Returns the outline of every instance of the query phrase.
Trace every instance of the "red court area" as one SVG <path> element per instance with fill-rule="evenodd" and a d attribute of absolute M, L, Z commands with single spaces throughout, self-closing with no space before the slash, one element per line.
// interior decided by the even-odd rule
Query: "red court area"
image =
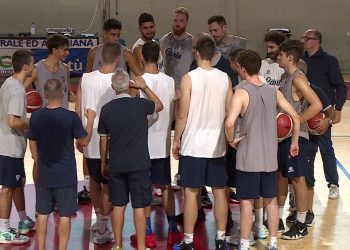
<path fill-rule="evenodd" d="M 97 245 L 89 242 L 90 236 L 90 230 L 92 218 L 92 205 L 80 205 L 76 215 L 72 219 L 72 227 L 68 249 L 73 250 L 93 249 L 100 250 L 109 250 L 114 246 L 111 243 L 102 245 Z M 215 249 L 215 241 L 216 229 L 214 217 L 212 209 L 205 209 L 206 215 L 206 220 L 198 222 L 195 229 L 195 240 L 196 250 L 202 250 Z M 167 246 L 167 238 L 168 222 L 164 211 L 161 206 L 153 206 L 151 216 L 152 224 L 152 228 L 157 238 L 157 246 L 153 249 L 162 250 L 171 250 L 172 247 Z M 46 250 L 53 250 L 58 249 L 58 242 L 57 231 L 59 217 L 57 213 L 53 212 L 49 218 L 46 245 Z M 129 238 L 134 232 L 132 209 L 130 204 L 126 210 L 123 237 L 123 250 L 129 250 L 136 249 L 130 243 Z M 34 219 L 35 207 L 35 192 L 34 185 L 26 185 L 25 190 L 26 206 L 28 215 Z M 0 244 L 0 250 L 23 250 L 28 249 L 32 250 L 37 249 L 35 233 L 30 233 L 30 240 L 27 244 L 21 245 L 10 245 Z M 17 228 L 18 222 L 18 214 L 13 204 L 10 222 L 10 226 Z M 176 211 L 182 206 L 183 198 L 183 194 L 181 190 L 175 192 L 176 204 Z M 239 210 L 239 205 L 231 205 L 232 214 L 237 214 Z M 82 187 L 80 182 L 78 190 Z M 183 231 L 180 225 L 179 230 Z"/>

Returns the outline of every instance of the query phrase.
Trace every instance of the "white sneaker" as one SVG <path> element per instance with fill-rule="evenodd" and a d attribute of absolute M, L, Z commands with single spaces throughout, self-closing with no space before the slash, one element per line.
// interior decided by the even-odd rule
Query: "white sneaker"
<path fill-rule="evenodd" d="M 331 184 L 329 188 L 329 199 L 338 199 L 339 197 L 339 187 L 337 185 Z"/>
<path fill-rule="evenodd" d="M 173 190 L 179 190 L 183 188 L 179 186 L 178 185 L 179 175 L 177 174 L 176 173 L 171 184 Z"/>
<path fill-rule="evenodd" d="M 91 243 L 92 242 L 98 244 L 105 244 L 105 243 L 114 241 L 113 233 L 107 228 L 104 233 L 100 234 L 98 230 L 96 231 L 92 231 Z"/>
<path fill-rule="evenodd" d="M 253 234 L 255 239 L 266 239 L 268 235 L 267 235 L 265 226 L 259 227 L 257 227 L 253 226 L 252 229 Z"/>

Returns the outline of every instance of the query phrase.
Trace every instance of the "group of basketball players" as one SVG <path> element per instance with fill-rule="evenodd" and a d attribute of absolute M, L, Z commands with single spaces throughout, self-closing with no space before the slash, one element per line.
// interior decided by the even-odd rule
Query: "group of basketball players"
<path fill-rule="evenodd" d="M 247 39 L 229 34 L 224 16 L 213 16 L 208 19 L 209 34 L 201 33 L 193 36 L 186 31 L 189 15 L 187 8 L 179 7 L 174 10 L 172 30 L 161 38 L 158 44 L 155 40 L 155 22 L 151 14 L 142 13 L 139 18 L 140 37 L 130 49 L 118 43 L 123 25 L 116 19 L 106 19 L 103 29 L 103 43 L 89 50 L 86 72 L 81 78 L 76 96 L 75 113 L 68 111 L 69 70 L 63 62 L 68 54 L 68 39 L 61 35 L 50 35 L 47 43 L 49 57 L 34 64 L 34 59 L 29 51 L 17 50 L 13 56 L 14 75 L 7 79 L 0 89 L 1 104 L 0 180 L 3 187 L 0 194 L 0 243 L 26 243 L 29 239 L 25 234 L 37 227 L 39 249 L 44 249 L 48 216 L 56 207 L 59 214 L 59 249 L 66 249 L 69 240 L 70 218 L 77 210 L 77 177 L 73 141 L 84 156 L 84 189 L 78 193 L 79 204 L 91 201 L 98 221 L 91 226 L 92 242 L 99 244 L 115 241 L 114 250 L 122 249 L 122 236 L 125 209 L 131 197 L 136 234 L 130 237 L 131 243 L 138 249 L 156 248 L 156 237 L 153 232 L 150 218 L 152 195 L 152 185 L 161 190 L 162 203 L 168 219 L 168 245 L 176 249 L 195 249 L 194 232 L 196 220 L 205 217 L 202 206 L 211 206 L 205 186 L 211 187 L 214 197 L 214 210 L 217 232 L 215 239 L 216 249 L 227 249 L 227 243 L 234 243 L 242 250 L 249 249 L 256 239 L 266 239 L 269 233 L 269 249 L 277 249 L 277 233 L 282 232 L 282 239 L 291 240 L 300 239 L 308 234 L 307 227 L 313 225 L 313 167 L 318 145 L 323 158 L 326 179 L 329 183 L 330 199 L 339 198 L 338 181 L 334 152 L 331 142 L 331 125 L 340 121 L 347 90 L 340 72 L 338 61 L 321 49 L 322 36 L 318 30 L 308 29 L 300 40 L 290 40 L 280 31 L 269 31 L 264 38 L 268 56 L 263 61 L 257 52 L 247 49 Z M 26 215 L 23 191 L 25 178 L 23 161 L 27 136 L 34 161 L 33 176 L 36 188 L 36 224 Z M 174 158 L 180 162 L 176 182 L 185 191 L 182 220 L 183 232 L 178 231 L 173 189 L 171 184 L 170 155 L 171 148 Z M 44 99 L 44 108 L 33 113 L 29 122 L 26 118 L 25 90 L 33 84 Z M 236 191 L 235 198 L 241 203 L 240 231 L 226 243 L 226 230 L 233 225 L 229 205 L 232 188 Z M 289 114 L 293 122 L 293 130 L 289 138 L 278 142 L 275 117 L 279 111 Z M 316 129 L 317 134 L 310 135 L 305 122 L 322 110 L 326 114 Z M 12 198 L 15 203 L 20 219 L 18 231 L 9 226 Z M 291 213 L 286 219 L 290 226 L 286 232 L 282 218 L 284 206 L 289 184 Z M 171 147 L 171 125 L 176 120 L 174 136 Z M 113 230 L 107 225 L 111 214 Z"/>

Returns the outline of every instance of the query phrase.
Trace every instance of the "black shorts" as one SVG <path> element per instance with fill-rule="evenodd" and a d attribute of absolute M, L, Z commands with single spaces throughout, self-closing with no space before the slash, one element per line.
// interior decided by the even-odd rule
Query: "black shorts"
<path fill-rule="evenodd" d="M 109 179 L 109 196 L 113 206 L 119 206 L 119 207 L 127 205 L 129 201 L 129 195 L 130 195 L 133 208 L 144 208 L 150 205 L 152 198 L 150 170 L 141 170 L 143 171 L 128 172 L 115 174 L 110 172 Z"/>
<path fill-rule="evenodd" d="M 170 156 L 169 156 L 165 158 L 155 159 L 151 159 L 151 176 L 152 184 L 159 185 L 167 185 L 171 183 L 171 175 L 170 160 Z"/>
<path fill-rule="evenodd" d="M 307 174 L 308 166 L 308 140 L 302 137 L 299 137 L 299 154 L 294 157 L 289 156 L 291 141 L 291 137 L 284 140 L 278 144 L 278 170 L 281 171 L 283 177 L 290 179 L 297 177 L 305 176 Z"/>
<path fill-rule="evenodd" d="M 96 182 L 99 183 L 108 184 L 108 179 L 107 179 L 102 175 L 101 170 L 101 160 L 99 159 L 86 158 L 86 162 L 88 169 L 90 177 Z"/>
<path fill-rule="evenodd" d="M 247 172 L 236 170 L 236 185 L 237 197 L 239 200 L 256 199 L 260 197 L 267 198 L 272 198 L 276 197 L 277 191 L 276 172 Z"/>
<path fill-rule="evenodd" d="M 24 163 L 24 159 L 22 158 L 16 158 L 5 156 L 0 155 L 0 185 L 1 185 L 5 187 L 15 188 L 23 186 L 22 185 L 22 179 L 25 178 Z"/>
<path fill-rule="evenodd" d="M 58 209 L 58 213 L 60 217 L 69 217 L 75 214 L 78 208 L 77 201 L 77 185 L 72 185 L 74 186 L 63 187 L 45 188 L 36 186 L 36 211 L 40 214 L 45 215 L 50 214 L 53 210 L 56 205 Z"/>
<path fill-rule="evenodd" d="M 181 154 L 179 161 L 179 185 L 183 187 L 200 188 L 204 186 L 217 187 L 225 187 L 227 178 L 226 171 L 225 161 L 225 157 L 213 158 L 199 158 L 188 156 L 182 156 Z"/>
<path fill-rule="evenodd" d="M 236 156 L 237 150 L 233 148 L 230 146 L 227 147 L 226 158 L 226 163 L 227 181 L 226 186 L 229 187 L 234 187 L 236 186 L 235 182 L 236 168 Z"/>

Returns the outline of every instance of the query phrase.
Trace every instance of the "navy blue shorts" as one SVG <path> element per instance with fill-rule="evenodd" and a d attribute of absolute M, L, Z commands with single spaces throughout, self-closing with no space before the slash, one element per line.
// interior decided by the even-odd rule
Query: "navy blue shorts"
<path fill-rule="evenodd" d="M 0 185 L 4 186 L 5 187 L 15 188 L 23 186 L 22 185 L 22 179 L 25 178 L 24 163 L 24 162 L 23 158 L 16 158 L 5 156 L 0 155 Z"/>
<path fill-rule="evenodd" d="M 152 184 L 159 185 L 167 185 L 171 183 L 171 175 L 170 160 L 170 156 L 169 156 L 165 158 L 155 159 L 151 159 L 151 176 Z"/>
<path fill-rule="evenodd" d="M 108 183 L 108 179 L 107 179 L 102 175 L 101 170 L 101 160 L 99 159 L 86 158 L 86 162 L 88 169 L 90 177 L 97 183 L 109 184 Z"/>
<path fill-rule="evenodd" d="M 291 142 L 291 138 L 287 138 L 278 144 L 278 170 L 281 171 L 283 177 L 290 179 L 295 177 L 299 177 L 307 175 L 308 165 L 308 152 L 309 148 L 308 147 L 308 140 L 302 137 L 299 137 L 299 154 L 294 157 L 289 156 Z"/>
<path fill-rule="evenodd" d="M 225 162 L 225 157 L 213 158 L 199 158 L 188 156 L 182 156 L 181 154 L 179 161 L 179 185 L 183 187 L 200 188 L 204 186 L 217 187 L 225 187 L 227 178 Z"/>
<path fill-rule="evenodd" d="M 127 205 L 129 202 L 129 194 L 131 198 L 131 203 L 133 208 L 144 208 L 150 205 L 152 198 L 150 170 L 143 170 L 143 171 L 128 172 L 115 174 L 110 173 L 109 178 L 109 194 L 110 200 L 114 206 L 119 206 L 119 207 Z"/>
<path fill-rule="evenodd" d="M 227 147 L 226 158 L 226 163 L 227 181 L 226 186 L 229 187 L 234 187 L 236 186 L 235 182 L 236 170 L 236 156 L 237 150 L 233 148 L 230 146 Z"/>
<path fill-rule="evenodd" d="M 56 205 L 58 209 L 58 213 L 60 217 L 69 217 L 75 214 L 78 208 L 77 201 L 77 185 L 72 185 L 74 186 L 63 187 L 45 188 L 36 186 L 36 211 L 40 214 L 45 215 L 50 214 L 53 210 Z"/>
<path fill-rule="evenodd" d="M 239 200 L 256 199 L 260 197 L 267 198 L 273 198 L 277 196 L 277 191 L 276 172 L 247 172 L 236 170 L 236 187 L 237 197 Z"/>

